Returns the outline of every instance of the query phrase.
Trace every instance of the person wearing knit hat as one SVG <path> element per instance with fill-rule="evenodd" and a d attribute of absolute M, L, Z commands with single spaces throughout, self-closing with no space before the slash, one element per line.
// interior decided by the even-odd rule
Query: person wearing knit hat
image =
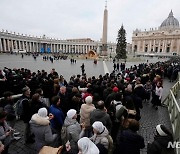
<path fill-rule="evenodd" d="M 168 135 L 163 129 L 163 125 L 160 124 L 156 126 L 156 130 L 159 135 L 162 136 L 167 136 Z"/>
<path fill-rule="evenodd" d="M 85 133 L 84 136 L 89 137 L 93 136 L 92 135 L 92 127 L 90 123 L 90 113 L 94 110 L 96 109 L 94 105 L 93 103 L 92 105 L 92 96 L 87 96 L 85 99 L 86 104 L 82 104 L 80 110 L 80 123 L 83 124 L 84 124 L 85 130 L 84 129 Z"/>
<path fill-rule="evenodd" d="M 78 154 L 78 150 L 77 141 L 79 140 L 79 136 L 81 132 L 81 127 L 77 120 L 77 111 L 73 109 L 70 109 L 67 113 L 67 115 L 64 121 L 64 123 L 62 127 L 61 134 L 61 138 L 63 146 L 64 145 L 66 145 L 66 149 L 67 151 L 69 150 L 74 152 L 75 153 L 77 152 Z M 66 133 L 63 132 L 67 131 L 66 132 Z"/>
<path fill-rule="evenodd" d="M 75 109 L 71 109 L 67 112 L 67 116 L 69 119 L 73 119 L 75 116 L 76 114 L 77 116 L 77 111 Z"/>
<path fill-rule="evenodd" d="M 93 100 L 92 97 L 93 96 L 87 96 L 85 99 L 86 104 L 91 104 Z"/>
<path fill-rule="evenodd" d="M 156 153 L 158 154 L 163 153 L 174 154 L 174 152 L 172 148 L 168 148 L 168 143 L 173 143 L 173 138 L 172 134 L 164 125 L 160 124 L 159 123 L 156 127 L 156 133 L 154 139 L 154 141 L 152 143 L 148 142 L 147 149 L 147 154 L 156 154 Z"/>
<path fill-rule="evenodd" d="M 113 90 L 113 92 L 118 92 L 119 91 L 118 87 L 114 87 Z"/>
<path fill-rule="evenodd" d="M 51 126 L 48 124 L 50 124 L 49 117 L 47 115 L 48 113 L 46 108 L 41 108 L 37 111 L 39 112 L 35 114 L 31 117 L 30 123 L 29 121 L 31 128 L 33 135 L 34 133 L 35 139 L 35 147 L 38 152 L 43 146 L 44 146 L 48 144 L 53 143 L 57 137 L 57 134 L 52 134 Z"/>

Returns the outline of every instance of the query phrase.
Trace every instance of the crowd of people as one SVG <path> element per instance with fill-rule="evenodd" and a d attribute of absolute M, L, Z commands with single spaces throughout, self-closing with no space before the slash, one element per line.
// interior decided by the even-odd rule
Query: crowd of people
<path fill-rule="evenodd" d="M 0 71 L 0 83 L 2 88 L 0 93 L 5 98 L 0 101 L 0 140 L 4 146 L 2 153 L 7 153 L 12 140 L 18 140 L 14 127 L 17 116 L 25 123 L 25 132 L 24 136 L 26 144 L 34 143 L 37 153 L 45 146 L 58 147 L 64 144 L 62 153 L 69 154 L 120 154 L 140 154 L 140 149 L 145 148 L 144 138 L 137 133 L 140 127 L 139 121 L 142 115 L 140 111 L 143 107 L 143 103 L 151 103 L 156 111 L 161 104 L 163 88 L 163 78 L 168 76 L 171 80 L 175 80 L 177 76 L 174 72 L 178 72 L 180 66 L 179 61 L 174 59 L 164 62 L 158 62 L 154 64 L 150 64 L 144 63 L 126 68 L 122 70 L 118 73 L 114 71 L 110 74 L 100 75 L 97 79 L 95 76 L 89 77 L 85 75 L 73 75 L 67 83 L 63 76 L 58 74 L 54 68 L 49 74 L 44 70 L 33 72 L 27 69 L 22 68 L 18 69 L 13 69 L 5 68 Z M 173 141 L 172 134 L 168 131 L 164 125 L 157 125 L 156 130 L 155 142 L 148 144 L 147 150 L 148 154 L 159 154 L 163 150 L 168 150 L 167 145 L 169 141 Z M 11 95 L 22 93 L 22 95 L 16 104 Z"/>

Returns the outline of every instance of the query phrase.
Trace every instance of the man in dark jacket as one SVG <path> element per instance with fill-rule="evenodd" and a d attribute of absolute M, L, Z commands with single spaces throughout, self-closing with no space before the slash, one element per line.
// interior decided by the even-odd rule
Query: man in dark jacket
<path fill-rule="evenodd" d="M 168 149 L 168 144 L 171 143 L 173 143 L 173 137 L 170 131 L 163 125 L 160 125 L 160 124 L 156 126 L 156 134 L 154 138 L 154 141 L 152 143 L 148 143 L 147 148 L 147 154 L 174 154 L 174 150 L 170 147 Z"/>
<path fill-rule="evenodd" d="M 68 95 L 66 91 L 66 87 L 65 86 L 62 86 L 61 88 L 60 86 L 60 90 L 58 95 L 61 99 L 61 103 L 59 107 L 61 108 L 65 116 L 66 116 L 67 111 L 70 109 L 69 103 L 69 99 Z"/>
<path fill-rule="evenodd" d="M 30 96 L 30 94 L 31 92 L 29 87 L 24 87 L 22 90 L 23 95 L 22 95 L 20 99 L 22 102 L 22 106 L 23 112 L 22 110 L 22 115 L 20 115 L 20 118 L 24 121 L 25 125 L 25 130 L 24 134 L 25 133 L 24 135 L 25 139 L 25 143 L 32 143 L 35 141 L 32 138 L 32 133 L 31 135 L 29 120 L 30 122 L 32 114 L 31 111 L 29 102 Z"/>
<path fill-rule="evenodd" d="M 144 142 L 144 138 L 138 134 L 137 133 L 138 129 L 139 131 L 139 122 L 134 119 L 130 119 L 128 120 L 129 124 L 128 128 L 127 130 L 119 131 L 119 132 L 117 136 L 117 143 L 116 150 L 115 148 L 114 154 L 140 154 L 140 149 L 143 149 L 145 146 Z"/>
<path fill-rule="evenodd" d="M 96 108 L 98 109 L 93 110 L 90 114 L 90 124 L 92 125 L 95 121 L 99 121 L 103 123 L 106 128 L 107 128 L 109 132 L 111 132 L 112 124 L 112 122 L 110 118 L 109 114 L 107 114 L 107 110 L 106 109 L 103 101 L 99 101 L 98 103 L 97 101 L 97 105 Z"/>

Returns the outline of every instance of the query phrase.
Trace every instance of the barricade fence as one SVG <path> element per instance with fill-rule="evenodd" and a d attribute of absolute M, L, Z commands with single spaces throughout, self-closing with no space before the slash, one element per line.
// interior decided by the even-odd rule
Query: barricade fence
<path fill-rule="evenodd" d="M 171 88 L 169 93 L 168 95 L 162 103 L 162 105 L 166 106 L 168 110 L 171 123 L 173 132 L 174 141 L 178 143 L 180 143 L 180 109 L 179 105 L 177 101 L 177 96 L 180 95 L 180 72 L 178 78 L 179 82 L 178 80 L 175 85 Z M 175 148 L 175 152 L 176 154 L 180 154 L 180 148 Z"/>

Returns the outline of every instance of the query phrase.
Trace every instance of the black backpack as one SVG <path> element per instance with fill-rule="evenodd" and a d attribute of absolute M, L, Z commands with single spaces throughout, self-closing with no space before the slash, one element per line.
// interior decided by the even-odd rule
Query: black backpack
<path fill-rule="evenodd" d="M 24 114 L 23 107 L 23 103 L 21 103 L 25 100 L 29 100 L 26 98 L 22 99 L 21 97 L 15 104 L 14 106 L 16 114 L 19 118 L 21 116 Z"/>

